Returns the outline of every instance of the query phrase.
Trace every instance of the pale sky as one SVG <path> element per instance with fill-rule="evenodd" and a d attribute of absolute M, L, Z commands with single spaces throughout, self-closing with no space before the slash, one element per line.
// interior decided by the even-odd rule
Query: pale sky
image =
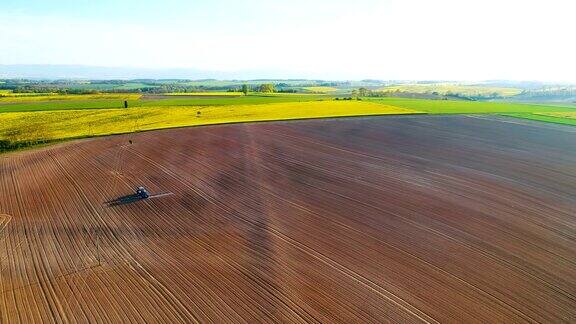
<path fill-rule="evenodd" d="M 292 0 L 288 1 L 234 0 L 141 0 L 137 1 L 101 0 L 2 0 L 0 15 L 0 64 L 75 64 L 112 67 L 183 68 L 232 72 L 243 71 L 262 71 L 262 77 L 267 77 L 267 71 L 279 71 L 286 77 L 337 79 L 487 80 L 496 79 L 576 82 L 576 0 L 377 0 Z"/>

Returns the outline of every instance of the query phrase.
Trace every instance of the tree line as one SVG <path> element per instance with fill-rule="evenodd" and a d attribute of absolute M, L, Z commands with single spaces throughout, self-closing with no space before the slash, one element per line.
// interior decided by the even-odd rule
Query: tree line
<path fill-rule="evenodd" d="M 66 94 L 89 94 L 112 93 L 147 93 L 151 94 L 174 93 L 187 93 L 215 91 L 242 92 L 246 94 L 250 92 L 268 93 L 281 92 L 296 92 L 296 89 L 290 89 L 288 84 L 281 83 L 277 84 L 271 83 L 263 83 L 259 85 L 252 85 L 244 84 L 240 86 L 201 86 L 187 85 L 176 83 L 172 84 L 156 83 L 152 83 L 146 86 L 132 89 L 114 88 L 109 89 L 83 88 L 67 87 L 60 84 L 47 84 L 42 82 L 36 83 L 24 84 L 16 82 L 11 83 L 5 82 L 0 85 L 0 89 L 10 90 L 14 93 L 36 93 L 41 94 L 45 93 Z M 112 83 L 116 85 L 121 83 Z"/>

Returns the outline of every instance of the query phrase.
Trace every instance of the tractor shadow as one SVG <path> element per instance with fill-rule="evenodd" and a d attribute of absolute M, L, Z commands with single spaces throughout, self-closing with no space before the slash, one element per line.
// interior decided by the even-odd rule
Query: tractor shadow
<path fill-rule="evenodd" d="M 144 200 L 140 195 L 136 194 L 129 194 L 131 195 L 127 195 L 119 197 L 109 201 L 107 201 L 104 203 L 106 207 L 113 207 L 125 205 L 135 203 L 139 201 Z"/>

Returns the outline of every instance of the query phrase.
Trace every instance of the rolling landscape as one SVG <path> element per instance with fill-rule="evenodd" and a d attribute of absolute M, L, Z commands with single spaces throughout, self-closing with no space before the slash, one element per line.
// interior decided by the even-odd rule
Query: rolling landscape
<path fill-rule="evenodd" d="M 0 106 L 0 128 L 6 153 L 0 156 L 1 184 L 2 322 L 180 321 L 185 322 L 378 322 L 384 319 L 393 322 L 568 322 L 574 318 L 575 256 L 576 129 L 573 125 L 576 107 L 546 103 L 521 103 L 452 99 L 418 99 L 395 96 L 354 96 L 339 89 L 325 93 L 206 92 L 153 94 L 115 93 L 68 94 L 4 92 Z M 132 192 L 139 185 L 150 190 L 153 198 L 142 200 Z"/>
<path fill-rule="evenodd" d="M 452 0 L 409 4 L 392 0 L 361 0 L 353 6 L 344 1 L 295 2 L 248 0 L 242 4 L 230 1 L 102 2 L 91 4 L 61 0 L 51 2 L 7 0 L 0 18 L 0 178 L 0 323 L 576 323 L 576 71 L 571 61 L 574 48 L 567 40 L 573 4 L 564 0 L 522 5 L 489 1 L 473 8 Z M 451 37 L 441 36 L 438 30 L 451 30 Z M 507 30 L 513 24 L 523 33 Z"/>

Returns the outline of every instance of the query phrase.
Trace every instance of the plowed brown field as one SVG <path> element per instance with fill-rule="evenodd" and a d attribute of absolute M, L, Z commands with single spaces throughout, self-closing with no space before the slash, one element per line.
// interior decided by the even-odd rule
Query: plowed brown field
<path fill-rule="evenodd" d="M 5 323 L 32 322 L 320 322 L 481 322 L 576 322 L 576 133 L 574 128 L 463 117 L 426 117 L 380 117 L 233 125 L 159 131 L 82 141 L 0 157 L 0 322 Z M 168 196 L 141 201 L 122 200 L 142 184 L 153 194 L 171 192 Z"/>

